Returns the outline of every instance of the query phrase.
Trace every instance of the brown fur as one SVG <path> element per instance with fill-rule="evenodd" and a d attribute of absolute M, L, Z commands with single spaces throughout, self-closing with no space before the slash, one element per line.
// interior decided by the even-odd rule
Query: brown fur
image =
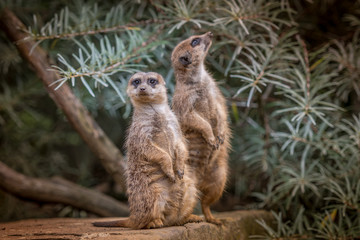
<path fill-rule="evenodd" d="M 201 197 L 202 210 L 207 221 L 216 224 L 221 224 L 221 222 L 213 217 L 210 210 L 210 205 L 219 199 L 223 192 L 227 178 L 228 166 L 227 162 L 230 145 L 229 139 L 231 134 L 228 126 L 226 101 L 214 80 L 204 68 L 204 60 L 211 45 L 212 33 L 209 32 L 203 35 L 193 36 L 183 41 L 177 45 L 173 51 L 171 59 L 174 70 L 176 82 L 175 92 L 173 98 L 173 110 L 178 118 L 184 135 L 188 142 L 189 154 L 189 163 L 193 177 L 197 180 L 197 187 L 202 193 Z M 192 44 L 194 39 L 198 39 L 199 43 L 193 47 Z"/>
<path fill-rule="evenodd" d="M 200 217 L 191 214 L 197 201 L 197 191 L 194 180 L 190 178 L 185 162 L 189 156 L 180 127 L 175 115 L 168 106 L 165 83 L 161 75 L 151 72 L 149 73 L 136 73 L 130 78 L 127 89 L 128 94 L 134 107 L 134 111 L 131 125 L 129 129 L 126 144 L 128 157 L 127 180 L 127 191 L 130 208 L 130 218 L 123 220 L 93 224 L 97 226 L 128 227 L 136 229 L 147 228 L 154 228 L 175 225 L 182 225 L 188 222 L 202 221 Z M 154 79 L 158 82 L 152 86 L 149 79 Z M 140 84 L 135 84 L 135 80 L 139 80 Z"/>

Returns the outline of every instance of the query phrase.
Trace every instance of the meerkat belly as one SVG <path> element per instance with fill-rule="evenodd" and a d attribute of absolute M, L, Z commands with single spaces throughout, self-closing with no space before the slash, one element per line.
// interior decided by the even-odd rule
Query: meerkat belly
<path fill-rule="evenodd" d="M 198 191 L 196 187 L 195 180 L 189 177 L 189 173 L 187 169 L 183 179 L 178 181 L 167 188 L 164 191 L 162 198 L 166 203 L 164 210 L 164 217 L 166 224 L 171 225 L 176 225 L 182 222 L 187 217 L 191 214 L 197 202 L 198 198 Z M 163 202 L 159 201 L 160 205 Z"/>
<path fill-rule="evenodd" d="M 202 172 L 203 167 L 207 165 L 213 151 L 211 146 L 207 143 L 200 133 L 196 131 L 187 131 L 189 132 L 185 133 L 185 137 L 188 143 L 189 156 L 189 160 L 188 161 L 190 166 L 193 168 Z"/>
<path fill-rule="evenodd" d="M 144 222 L 149 221 L 157 216 L 154 212 L 158 213 L 165 212 L 168 207 L 168 203 L 171 199 L 170 190 L 173 184 L 171 183 L 161 170 L 160 167 L 155 164 L 144 164 L 140 167 L 135 168 L 128 170 L 128 193 L 130 209 L 131 215 L 138 221 Z"/>
<path fill-rule="evenodd" d="M 165 178 L 160 178 L 156 181 L 151 182 L 149 186 L 149 190 L 158 197 L 154 203 L 154 211 L 158 212 L 162 212 L 163 216 L 163 223 L 168 226 L 176 224 L 182 221 L 184 209 L 191 208 L 191 212 L 194 207 L 196 203 L 196 190 L 195 186 L 194 181 L 186 176 L 184 181 L 184 179 L 180 180 L 175 183 L 172 183 Z"/>
<path fill-rule="evenodd" d="M 179 138 L 179 134 L 177 134 L 178 130 L 176 131 L 175 127 L 173 126 L 172 122 L 167 119 L 159 123 L 156 124 L 159 126 L 154 127 L 153 132 L 153 136 L 152 141 L 157 145 L 167 152 L 170 156 L 172 156 L 174 147 L 174 143 L 177 138 Z"/>
<path fill-rule="evenodd" d="M 192 213 L 193 210 L 197 203 L 198 197 L 198 189 L 196 188 L 197 182 L 195 178 L 193 176 L 189 171 L 189 169 L 186 169 L 185 172 L 181 187 L 184 191 L 184 194 L 182 204 L 179 209 L 180 210 L 178 214 L 179 218 L 179 220 L 181 220 L 187 216 Z"/>
<path fill-rule="evenodd" d="M 194 104 L 194 110 L 202 117 L 210 123 L 210 125 L 214 128 L 216 125 L 218 117 L 219 118 L 218 114 L 219 112 L 220 104 L 216 102 L 214 98 L 210 97 L 205 97 L 200 95 Z"/>

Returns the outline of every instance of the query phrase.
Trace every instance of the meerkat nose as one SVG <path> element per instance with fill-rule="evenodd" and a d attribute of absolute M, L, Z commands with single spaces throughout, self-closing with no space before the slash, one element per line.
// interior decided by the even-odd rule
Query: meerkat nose
<path fill-rule="evenodd" d="M 211 32 L 207 32 L 207 34 L 211 39 L 213 37 L 213 33 Z"/>
<path fill-rule="evenodd" d="M 145 91 L 147 89 L 145 87 L 141 87 L 140 90 L 141 91 Z"/>

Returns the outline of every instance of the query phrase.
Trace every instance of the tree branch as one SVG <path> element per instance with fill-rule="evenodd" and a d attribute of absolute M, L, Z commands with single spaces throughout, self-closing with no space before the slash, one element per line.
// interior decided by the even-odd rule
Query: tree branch
<path fill-rule="evenodd" d="M 13 170 L 0 161 L 0 188 L 18 197 L 38 201 L 52 203 L 61 203 L 69 205 L 103 216 L 127 216 L 129 213 L 128 209 L 126 205 L 117 201 L 114 199 L 99 192 L 82 187 L 63 179 L 58 178 L 50 179 L 41 179 L 28 177 Z"/>
<path fill-rule="evenodd" d="M 68 120 L 94 153 L 101 161 L 106 170 L 111 174 L 116 182 L 125 190 L 125 169 L 126 165 L 122 155 L 119 150 L 107 136 L 90 115 L 87 110 L 73 93 L 66 83 L 59 89 L 55 91 L 50 85 L 61 77 L 55 72 L 49 70 L 53 64 L 43 49 L 36 45 L 35 41 L 22 41 L 29 36 L 23 24 L 10 10 L 4 9 L 0 15 L 0 27 L 5 33 L 9 39 L 14 42 L 21 55 L 25 59 L 33 66 L 34 70 L 38 76 L 43 82 L 50 96 L 64 113 Z"/>
<path fill-rule="evenodd" d="M 149 24 L 155 23 L 159 24 L 163 24 L 166 22 L 165 21 L 157 19 L 149 19 L 147 20 L 140 21 L 138 22 L 130 23 L 123 25 L 117 25 L 110 27 L 105 27 L 94 30 L 83 31 L 79 32 L 71 32 L 53 35 L 43 36 L 39 34 L 35 35 L 30 33 L 28 34 L 31 34 L 31 39 L 35 41 L 39 41 L 51 39 L 66 39 L 81 36 L 94 35 L 96 34 L 114 32 L 122 29 L 126 30 L 139 29 L 139 25 L 143 25 L 147 26 Z"/>

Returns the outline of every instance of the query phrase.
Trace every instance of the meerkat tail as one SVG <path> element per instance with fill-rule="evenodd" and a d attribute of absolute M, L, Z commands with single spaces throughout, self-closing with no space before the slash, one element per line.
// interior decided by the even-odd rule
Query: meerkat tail
<path fill-rule="evenodd" d="M 93 226 L 98 227 L 122 227 L 131 228 L 131 223 L 129 218 L 125 219 L 123 219 L 114 221 L 100 222 L 92 222 Z"/>

